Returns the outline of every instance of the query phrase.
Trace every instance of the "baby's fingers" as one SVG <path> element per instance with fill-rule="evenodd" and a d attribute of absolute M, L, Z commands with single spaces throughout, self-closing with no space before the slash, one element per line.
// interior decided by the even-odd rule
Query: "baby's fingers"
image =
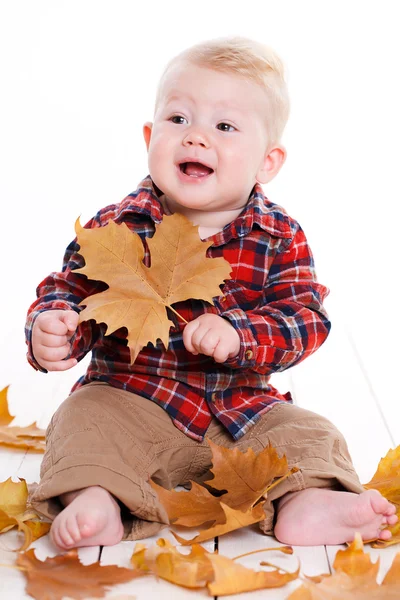
<path fill-rule="evenodd" d="M 199 326 L 199 321 L 195 320 L 188 323 L 185 327 L 183 334 L 183 342 L 187 350 L 193 354 L 197 355 L 198 353 L 193 343 L 193 333 L 197 330 Z"/>
<path fill-rule="evenodd" d="M 52 362 L 56 362 L 60 361 L 64 359 L 69 355 L 71 348 L 69 343 L 63 346 L 59 347 L 53 347 L 41 346 L 38 354 L 40 357 L 41 361 Z"/>
<path fill-rule="evenodd" d="M 71 359 L 53 362 L 42 361 L 40 362 L 41 366 L 47 370 L 48 371 L 64 371 L 69 369 L 73 367 L 77 364 L 77 360 L 73 358 L 69 358 Z"/>

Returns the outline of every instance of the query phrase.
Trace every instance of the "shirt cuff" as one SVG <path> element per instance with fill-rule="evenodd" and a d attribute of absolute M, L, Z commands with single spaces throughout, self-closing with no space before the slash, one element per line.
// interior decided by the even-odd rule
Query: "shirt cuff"
<path fill-rule="evenodd" d="M 235 357 L 231 358 L 224 362 L 224 365 L 233 368 L 244 368 L 242 369 L 253 368 L 256 364 L 258 343 L 252 331 L 252 327 L 249 319 L 244 311 L 240 309 L 233 309 L 223 313 L 221 316 L 229 321 L 232 326 L 234 327 L 240 338 L 240 348 L 239 352 Z"/>

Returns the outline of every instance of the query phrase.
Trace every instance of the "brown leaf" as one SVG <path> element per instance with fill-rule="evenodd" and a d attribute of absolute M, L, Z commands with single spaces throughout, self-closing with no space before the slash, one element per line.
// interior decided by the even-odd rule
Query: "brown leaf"
<path fill-rule="evenodd" d="M 220 446 L 208 439 L 212 452 L 212 466 L 211 471 L 215 477 L 211 480 L 207 480 L 208 484 L 219 490 L 228 490 L 222 498 L 223 502 L 233 508 L 245 510 L 250 506 L 255 504 L 260 497 L 264 495 L 274 479 L 285 476 L 289 471 L 286 456 L 279 458 L 276 449 L 270 445 L 257 454 L 249 447 L 245 453 L 236 448 L 231 449 Z"/>
<path fill-rule="evenodd" d="M 24 427 L 15 426 L 10 428 L 9 424 L 15 418 L 9 414 L 7 396 L 8 386 L 0 391 L 0 444 L 10 448 L 27 449 L 34 452 L 45 452 L 45 430 L 38 429 L 36 422 L 28 426 Z"/>
<path fill-rule="evenodd" d="M 181 554 L 168 540 L 161 538 L 157 541 L 157 545 L 148 549 L 142 544 L 137 544 L 131 559 L 133 566 L 146 572 L 150 571 L 158 576 L 175 584 L 189 588 L 196 588 L 205 587 L 206 583 L 213 579 L 213 569 L 208 559 L 209 555 L 201 546 L 195 544 L 192 548 L 190 555 Z"/>
<path fill-rule="evenodd" d="M 277 568 L 272 571 L 260 571 L 256 572 L 241 565 L 236 563 L 229 558 L 216 554 L 208 556 L 214 570 L 215 580 L 207 585 L 211 595 L 219 596 L 242 593 L 260 589 L 281 587 L 287 583 L 297 578 L 299 574 L 300 567 L 293 573 L 282 572 Z"/>
<path fill-rule="evenodd" d="M 372 547 L 383 548 L 400 542 L 400 445 L 394 449 L 390 449 L 384 458 L 380 460 L 377 470 L 370 482 L 363 485 L 367 489 L 377 489 L 387 500 L 396 505 L 396 513 L 399 519 L 395 525 L 386 528 L 392 533 L 392 537 L 388 540 L 377 539 L 372 545 Z"/>
<path fill-rule="evenodd" d="M 92 229 L 81 228 L 78 220 L 75 227 L 81 255 L 85 258 L 85 266 L 75 271 L 84 274 L 90 279 L 104 281 L 110 287 L 106 291 L 90 296 L 80 303 L 86 307 L 80 314 L 80 321 L 92 319 L 106 323 L 108 335 L 122 327 L 126 327 L 132 364 L 142 348 L 150 342 L 155 345 L 159 338 L 167 349 L 171 322 L 167 317 L 166 306 L 173 310 L 171 305 L 189 298 L 200 299 L 212 303 L 214 297 L 221 295 L 220 285 L 230 277 L 231 267 L 224 258 L 206 258 L 206 252 L 212 242 L 203 242 L 199 237 L 198 228 L 194 226 L 182 215 L 177 213 L 169 217 L 164 216 L 153 237 L 146 240 L 150 250 L 151 266 L 147 267 L 143 264 L 144 250 L 140 236 L 130 231 L 126 224 L 119 225 L 111 220 L 106 226 Z"/>
<path fill-rule="evenodd" d="M 364 552 L 364 547 L 360 534 L 356 534 L 355 539 L 346 550 L 338 550 L 333 566 L 336 572 L 331 576 L 324 576 L 320 582 L 316 583 L 308 578 L 301 587 L 289 596 L 288 600 L 335 600 L 339 598 L 343 600 L 397 600 L 400 596 L 400 553 L 396 556 L 390 569 L 381 585 L 377 584 L 376 579 L 379 568 L 379 558 L 376 563 L 372 563 L 370 556 Z"/>
<path fill-rule="evenodd" d="M 220 523 L 225 521 L 225 514 L 221 506 L 219 499 L 211 494 L 207 489 L 192 481 L 191 491 L 186 491 L 177 492 L 173 490 L 167 490 L 151 481 L 150 484 L 157 493 L 160 500 L 167 512 L 170 522 L 177 525 L 191 527 L 196 527 L 210 521 Z"/>
<path fill-rule="evenodd" d="M 224 523 L 217 524 L 208 529 L 201 532 L 195 537 L 190 540 L 186 540 L 177 534 L 172 532 L 176 539 L 184 546 L 193 544 L 194 543 L 200 543 L 213 538 L 260 521 L 264 519 L 265 515 L 262 502 L 254 507 L 250 507 L 247 511 L 243 512 L 239 510 L 233 509 L 221 502 L 221 507 L 226 515 L 226 519 Z"/>
<path fill-rule="evenodd" d="M 74 549 L 63 555 L 47 559 L 43 562 L 37 559 L 33 549 L 18 555 L 17 564 L 24 572 L 27 579 L 26 592 L 38 600 L 61 600 L 66 596 L 75 599 L 85 599 L 89 596 L 97 597 L 104 597 L 108 586 L 129 581 L 142 575 L 141 571 L 113 566 L 101 566 L 99 562 L 85 566 L 80 563 L 76 549 Z"/>

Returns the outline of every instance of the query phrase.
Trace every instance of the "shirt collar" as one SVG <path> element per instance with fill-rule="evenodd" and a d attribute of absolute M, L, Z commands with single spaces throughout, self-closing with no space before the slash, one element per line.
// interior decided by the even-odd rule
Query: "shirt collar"
<path fill-rule="evenodd" d="M 224 245 L 233 238 L 245 237 L 257 226 L 266 232 L 278 238 L 292 238 L 294 233 L 294 222 L 282 207 L 269 201 L 263 192 L 261 186 L 257 183 L 252 190 L 248 202 L 243 210 L 235 220 L 225 226 L 223 230 L 212 236 L 214 246 Z M 162 194 L 148 174 L 140 183 L 136 191 L 130 194 L 120 203 L 117 220 L 129 211 L 147 215 L 157 224 L 161 222 L 164 212 L 159 196 Z"/>

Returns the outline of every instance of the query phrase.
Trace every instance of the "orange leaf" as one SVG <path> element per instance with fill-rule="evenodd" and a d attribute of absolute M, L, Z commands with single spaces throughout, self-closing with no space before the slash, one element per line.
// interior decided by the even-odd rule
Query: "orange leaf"
<path fill-rule="evenodd" d="M 10 427 L 9 423 L 15 418 L 9 414 L 8 407 L 7 394 L 8 386 L 0 391 L 0 444 L 10 448 L 27 449 L 34 452 L 45 452 L 45 431 L 41 429 L 37 428 L 36 422 L 26 427 L 17 427 L 19 426 Z"/>
<path fill-rule="evenodd" d="M 390 569 L 381 585 L 377 584 L 376 580 L 379 568 L 379 561 L 372 563 L 370 556 L 364 552 L 364 548 L 360 534 L 356 534 L 355 539 L 346 550 L 339 550 L 335 558 L 333 565 L 336 572 L 331 576 L 323 576 L 318 583 L 318 578 L 307 578 L 304 584 L 289 596 L 288 600 L 335 600 L 339 598 L 343 600 L 396 600 L 400 597 L 400 553 L 396 556 Z"/>
<path fill-rule="evenodd" d="M 160 500 L 167 512 L 170 522 L 180 526 L 195 527 L 211 521 L 214 522 L 224 522 L 225 518 L 225 514 L 217 497 L 213 496 L 207 489 L 194 482 L 190 491 L 186 491 L 177 492 L 173 490 L 167 490 L 151 481 L 149 482 L 158 495 Z"/>
<path fill-rule="evenodd" d="M 276 449 L 270 445 L 257 454 L 249 447 L 246 452 L 242 452 L 238 449 L 231 449 L 219 446 L 208 439 L 212 452 L 212 466 L 211 471 L 215 477 L 211 480 L 207 480 L 208 485 L 219 490 L 227 490 L 226 494 L 222 496 L 223 502 L 234 508 L 241 510 L 247 509 L 250 505 L 254 505 L 261 496 L 265 495 L 268 488 L 272 483 L 274 479 L 285 476 L 289 470 L 285 455 L 279 458 Z"/>
<path fill-rule="evenodd" d="M 387 500 L 396 505 L 396 513 L 399 519 L 395 525 L 386 528 L 392 533 L 392 537 L 388 540 L 377 539 L 372 545 L 372 547 L 383 548 L 400 542 L 400 445 L 394 449 L 390 449 L 384 458 L 380 460 L 377 470 L 370 482 L 363 485 L 367 489 L 377 489 Z"/>
<path fill-rule="evenodd" d="M 80 252 L 85 260 L 85 266 L 75 271 L 84 274 L 90 279 L 103 281 L 110 287 L 106 291 L 90 296 L 80 303 L 86 307 L 80 314 L 80 321 L 92 319 L 106 323 L 108 335 L 124 326 L 127 330 L 132 364 L 142 348 L 150 342 L 155 345 L 158 339 L 168 348 L 169 330 L 173 323 L 168 319 L 166 307 L 174 311 L 171 305 L 189 298 L 200 299 L 212 303 L 213 297 L 221 295 L 220 285 L 230 277 L 231 267 L 224 258 L 206 258 L 206 252 L 212 242 L 204 242 L 199 238 L 198 227 L 193 226 L 184 216 L 177 213 L 169 217 L 164 216 L 153 237 L 146 240 L 150 250 L 151 267 L 144 266 L 144 247 L 139 235 L 130 231 L 126 224 L 119 225 L 111 220 L 106 226 L 92 229 L 81 228 L 78 219 L 75 226 Z"/>
<path fill-rule="evenodd" d="M 264 519 L 265 515 L 262 503 L 250 508 L 245 512 L 233 509 L 221 502 L 221 506 L 226 516 L 226 521 L 221 524 L 217 524 L 210 528 L 201 532 L 197 536 L 190 540 L 186 540 L 177 534 L 172 532 L 176 539 L 183 545 L 190 545 L 193 543 L 199 543 L 249 525 L 260 521 Z"/>
<path fill-rule="evenodd" d="M 43 562 L 37 559 L 33 549 L 18 555 L 17 564 L 24 572 L 27 579 L 26 592 L 38 600 L 61 600 L 66 596 L 76 599 L 85 599 L 91 595 L 95 597 L 104 597 L 108 586 L 129 581 L 141 575 L 140 571 L 114 566 L 101 566 L 99 562 L 85 566 L 80 563 L 76 549 L 62 555 L 47 559 Z"/>
<path fill-rule="evenodd" d="M 168 540 L 161 538 L 157 542 L 157 547 L 153 547 L 148 549 L 142 544 L 137 545 L 131 559 L 132 565 L 146 572 L 150 571 L 160 577 L 178 585 L 189 588 L 194 588 L 205 587 L 206 583 L 213 579 L 213 570 L 211 564 L 208 559 L 209 553 L 204 550 L 201 546 L 195 544 L 192 548 L 190 555 L 181 554 Z"/>
<path fill-rule="evenodd" d="M 234 562 L 230 559 L 217 554 L 213 554 L 208 556 L 214 570 L 215 580 L 207 585 L 211 595 L 218 596 L 241 593 L 260 589 L 281 587 L 287 583 L 297 578 L 299 574 L 300 566 L 295 573 L 282 572 L 277 568 L 272 571 L 254 571 Z"/>

